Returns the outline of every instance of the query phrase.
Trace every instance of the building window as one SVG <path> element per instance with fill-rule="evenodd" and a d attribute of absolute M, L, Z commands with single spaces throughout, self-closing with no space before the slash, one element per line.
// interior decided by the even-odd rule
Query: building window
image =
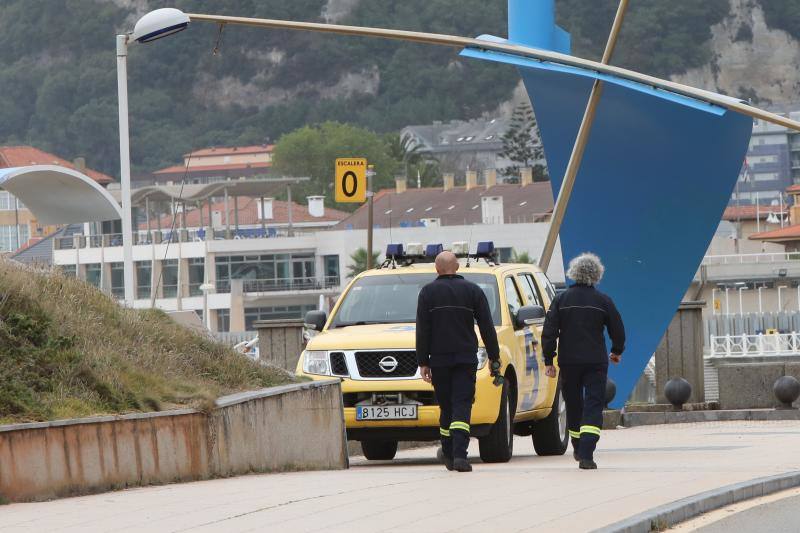
<path fill-rule="evenodd" d="M 340 285 L 340 264 L 338 255 L 324 255 L 325 285 L 327 287 L 331 287 Z"/>
<path fill-rule="evenodd" d="M 124 276 L 124 267 L 122 262 L 114 262 L 110 263 L 111 277 L 111 289 L 112 295 L 116 298 L 121 299 L 125 297 Z"/>
<path fill-rule="evenodd" d="M 64 275 L 67 276 L 72 277 L 76 277 L 76 271 L 77 273 L 76 265 L 72 264 L 74 265 L 60 265 L 59 267 Z"/>
<path fill-rule="evenodd" d="M 269 307 L 245 308 L 245 331 L 253 331 L 255 322 L 261 320 L 273 320 L 296 319 L 303 318 L 307 312 L 317 309 L 315 304 L 307 304 L 303 305 L 279 306 Z"/>
<path fill-rule="evenodd" d="M 6 191 L 0 191 L 0 211 L 13 211 L 16 209 L 24 209 L 24 205 L 17 200 L 15 205 L 15 197 Z"/>
<path fill-rule="evenodd" d="M 500 263 L 506 263 L 510 262 L 513 254 L 513 248 L 497 247 L 496 251 L 498 255 L 498 259 Z"/>
<path fill-rule="evenodd" d="M 189 296 L 199 296 L 203 294 L 200 288 L 204 281 L 205 258 L 188 258 Z"/>
<path fill-rule="evenodd" d="M 164 298 L 173 298 L 177 297 L 178 285 L 178 259 L 162 260 L 162 269 L 161 284 Z"/>
<path fill-rule="evenodd" d="M 150 261 L 139 261 L 135 263 L 137 282 L 137 298 L 140 299 L 150 298 L 152 270 L 152 266 Z"/>
<path fill-rule="evenodd" d="M 101 282 L 102 268 L 100 263 L 93 263 L 91 264 L 86 264 L 85 268 L 86 276 L 86 282 L 94 286 L 99 288 L 101 286 Z"/>
<path fill-rule="evenodd" d="M 0 251 L 14 251 L 25 244 L 26 244 L 30 237 L 30 228 L 26 225 L 0 225 Z"/>
<path fill-rule="evenodd" d="M 767 173 L 753 173 L 753 177 L 754 181 L 774 181 L 779 179 L 779 174 L 776 172 L 771 172 Z"/>
<path fill-rule="evenodd" d="M 228 292 L 230 288 L 230 281 L 237 279 L 245 280 L 244 288 L 245 292 L 256 292 L 299 289 L 306 287 L 312 287 L 316 284 L 315 271 L 315 258 L 313 254 L 299 254 L 284 254 L 244 256 L 216 256 L 216 272 L 218 284 L 217 292 Z"/>
<path fill-rule="evenodd" d="M 217 327 L 219 332 L 230 332 L 230 309 L 218 309 L 217 312 Z"/>

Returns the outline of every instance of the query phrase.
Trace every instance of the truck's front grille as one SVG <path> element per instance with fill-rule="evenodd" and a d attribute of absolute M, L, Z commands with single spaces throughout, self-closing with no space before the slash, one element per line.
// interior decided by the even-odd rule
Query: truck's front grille
<path fill-rule="evenodd" d="M 345 354 L 341 352 L 331 352 L 330 355 L 330 361 L 332 374 L 338 376 L 348 376 L 349 372 L 345 358 Z"/>
<path fill-rule="evenodd" d="M 414 377 L 418 368 L 415 351 L 379 351 L 377 352 L 356 352 L 355 357 L 360 377 L 383 378 L 390 377 L 394 378 L 401 377 Z"/>

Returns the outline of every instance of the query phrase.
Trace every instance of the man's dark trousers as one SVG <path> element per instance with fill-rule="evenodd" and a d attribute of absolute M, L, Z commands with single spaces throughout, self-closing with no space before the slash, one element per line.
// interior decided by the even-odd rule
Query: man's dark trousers
<path fill-rule="evenodd" d="M 470 422 L 471 410 L 475 393 L 476 373 L 476 363 L 469 364 L 457 364 L 450 366 L 431 366 L 432 382 L 440 409 L 440 432 L 443 452 L 447 457 L 466 459 L 470 432 Z"/>
<path fill-rule="evenodd" d="M 592 460 L 594 451 L 599 440 L 603 421 L 603 410 L 605 403 L 605 394 L 608 365 L 566 365 L 560 367 L 561 386 L 566 405 L 567 417 L 567 424 L 573 447 L 581 460 Z"/>

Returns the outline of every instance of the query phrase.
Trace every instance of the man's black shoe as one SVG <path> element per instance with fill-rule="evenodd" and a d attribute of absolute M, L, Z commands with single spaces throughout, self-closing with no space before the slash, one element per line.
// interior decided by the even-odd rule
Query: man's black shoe
<path fill-rule="evenodd" d="M 471 464 L 466 459 L 462 458 L 455 458 L 453 461 L 453 469 L 459 472 L 471 472 L 472 468 Z"/>
<path fill-rule="evenodd" d="M 580 460 L 579 464 L 579 468 L 581 469 L 585 469 L 589 470 L 593 469 L 597 469 L 597 465 L 594 461 L 589 459 L 590 460 Z"/>
<path fill-rule="evenodd" d="M 448 457 L 444 457 L 443 459 L 443 463 L 448 471 L 452 471 L 454 468 L 453 459 Z"/>
<path fill-rule="evenodd" d="M 580 462 L 580 458 L 577 451 L 573 451 L 573 457 L 576 462 Z"/>

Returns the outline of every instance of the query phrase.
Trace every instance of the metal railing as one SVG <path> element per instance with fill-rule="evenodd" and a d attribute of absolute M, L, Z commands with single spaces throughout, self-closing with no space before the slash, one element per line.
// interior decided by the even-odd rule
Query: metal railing
<path fill-rule="evenodd" d="M 159 230 L 143 230 L 133 234 L 133 245 L 145 245 L 153 243 L 204 242 L 207 236 L 207 230 L 201 229 L 178 230 L 172 231 L 166 228 L 160 231 L 160 239 L 158 235 Z M 213 235 L 213 240 L 230 240 L 280 238 L 290 237 L 289 231 L 285 228 L 269 228 L 265 230 L 259 228 L 255 229 L 241 229 L 237 231 L 232 229 L 229 234 L 226 230 L 214 230 Z M 82 247 L 89 247 L 93 248 L 122 246 L 122 234 L 117 234 L 91 235 L 84 240 Z M 53 245 L 55 250 L 67 250 L 76 248 L 75 240 L 72 236 L 56 238 Z M 314 235 L 312 231 L 293 230 L 291 237 L 303 237 Z"/>
<path fill-rule="evenodd" d="M 329 276 L 321 279 L 307 278 L 265 279 L 243 279 L 243 291 L 246 293 L 254 293 L 288 291 L 308 291 L 330 289 L 339 287 L 341 282 L 339 276 Z M 218 293 L 229 293 L 231 289 L 231 280 L 219 280 L 216 284 L 216 289 Z"/>
<path fill-rule="evenodd" d="M 796 261 L 800 261 L 800 253 L 796 252 L 788 253 L 768 253 L 746 254 L 716 255 L 708 255 L 703 258 L 702 265 L 708 265 L 748 264 L 763 264 L 785 262 Z"/>
<path fill-rule="evenodd" d="M 742 356 L 796 355 L 800 355 L 800 332 L 770 334 L 710 336 L 710 355 L 717 357 Z"/>

